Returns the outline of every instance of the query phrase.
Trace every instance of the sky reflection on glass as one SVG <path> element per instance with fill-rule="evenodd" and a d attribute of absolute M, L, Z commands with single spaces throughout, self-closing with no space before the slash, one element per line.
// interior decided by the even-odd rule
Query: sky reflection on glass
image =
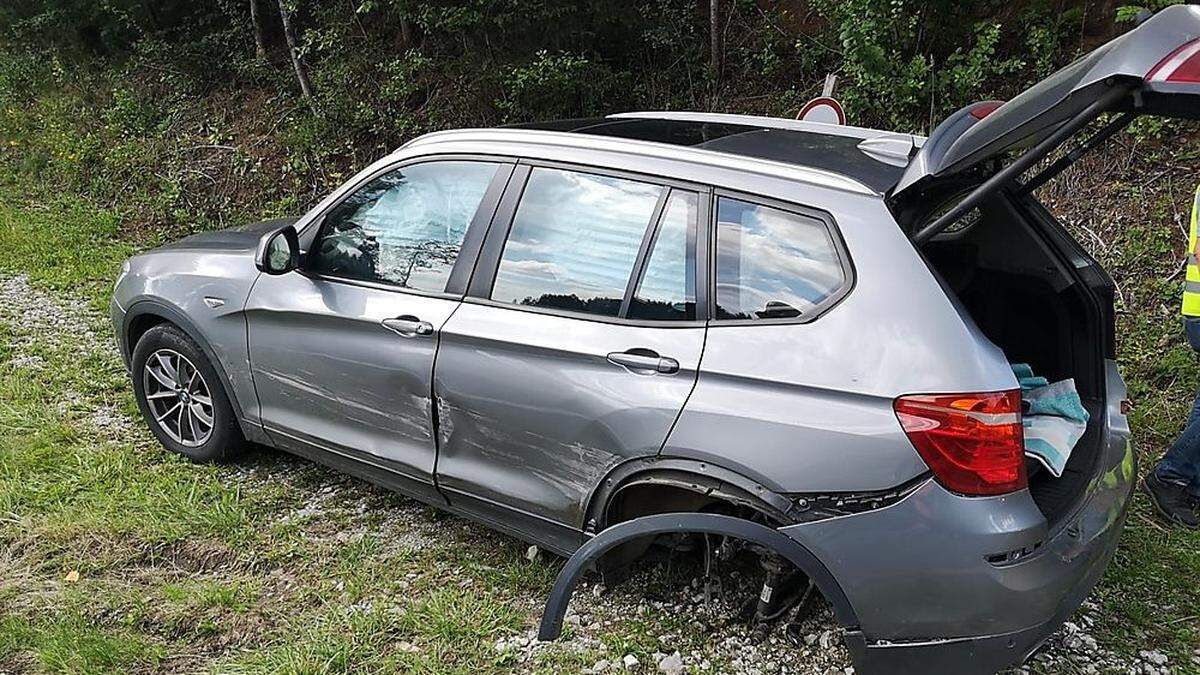
<path fill-rule="evenodd" d="M 777 209 L 722 197 L 718 205 L 717 260 L 717 292 L 718 318 L 733 319 L 789 318 L 801 316 L 838 290 L 845 280 L 835 245 L 825 224 L 817 220 Z"/>
<path fill-rule="evenodd" d="M 516 214 L 497 273 L 491 298 L 501 302 L 567 309 L 616 316 L 646 228 L 664 188 L 650 184 L 598 175 L 536 167 L 531 173 Z"/>

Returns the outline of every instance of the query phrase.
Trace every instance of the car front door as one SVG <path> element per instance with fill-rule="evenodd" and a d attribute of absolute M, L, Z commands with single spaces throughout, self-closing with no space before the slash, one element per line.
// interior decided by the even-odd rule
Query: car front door
<path fill-rule="evenodd" d="M 709 198 L 695 187 L 665 185 L 642 178 L 561 167 L 523 165 L 517 168 L 481 255 L 466 301 L 443 327 L 434 383 L 439 421 L 438 483 L 451 504 L 561 551 L 578 545 L 587 496 L 613 467 L 627 459 L 657 454 L 695 383 L 705 332 L 702 290 L 707 246 L 699 227 Z"/>
<path fill-rule="evenodd" d="M 247 304 L 251 370 L 260 402 L 263 425 L 278 444 L 299 453 L 324 452 L 370 464 L 403 478 L 396 483 L 419 497 L 440 501 L 432 480 L 436 449 L 433 433 L 431 379 L 439 332 L 459 304 L 484 232 L 513 165 L 474 159 L 444 159 L 397 166 L 372 177 L 323 214 L 300 273 L 259 277 Z"/>

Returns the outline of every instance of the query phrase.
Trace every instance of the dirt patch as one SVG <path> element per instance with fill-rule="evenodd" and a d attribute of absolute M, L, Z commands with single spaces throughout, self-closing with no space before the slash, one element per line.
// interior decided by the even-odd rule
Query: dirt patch
<path fill-rule="evenodd" d="M 222 542 L 199 539 L 186 539 L 156 547 L 145 552 L 144 564 L 169 570 L 179 574 L 192 575 L 210 573 L 225 570 L 231 570 L 241 568 L 239 555 Z"/>
<path fill-rule="evenodd" d="M 103 320 L 83 300 L 60 296 L 33 287 L 26 276 L 0 278 L 0 296 L 4 301 L 0 308 L 0 320 L 12 326 L 15 337 L 11 345 L 16 357 L 24 356 L 34 362 L 41 364 L 41 358 L 31 353 L 38 344 L 62 345 L 68 340 L 87 355 L 110 346 L 106 340 L 101 340 L 99 329 Z"/>

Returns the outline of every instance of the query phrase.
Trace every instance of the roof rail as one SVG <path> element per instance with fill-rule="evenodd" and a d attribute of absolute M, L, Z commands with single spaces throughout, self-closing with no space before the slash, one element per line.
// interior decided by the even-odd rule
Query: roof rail
<path fill-rule="evenodd" d="M 878 193 L 856 179 L 833 172 L 806 166 L 755 158 L 712 150 L 649 141 L 532 129 L 506 128 L 472 128 L 434 132 L 417 138 L 403 145 L 397 152 L 422 146 L 465 142 L 478 144 L 539 146 L 595 150 L 694 163 L 713 168 L 730 169 L 861 194 L 874 195 Z M 520 149 L 497 149 L 515 155 L 520 155 Z"/>
<path fill-rule="evenodd" d="M 911 134 L 852 126 L 783 118 L 735 114 L 681 111 L 637 111 L 611 114 L 606 117 L 612 119 L 652 119 L 737 124 L 767 128 L 823 134 L 865 139 L 884 137 L 901 137 L 912 140 L 918 148 L 924 141 L 925 137 Z"/>

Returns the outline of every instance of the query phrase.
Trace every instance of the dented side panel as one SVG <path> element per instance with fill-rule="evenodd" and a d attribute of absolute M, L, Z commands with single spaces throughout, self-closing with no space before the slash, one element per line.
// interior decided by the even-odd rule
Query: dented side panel
<path fill-rule="evenodd" d="M 455 504 L 455 493 L 466 493 L 487 501 L 501 503 L 541 519 L 581 529 L 588 496 L 607 472 L 626 459 L 657 454 L 694 385 L 704 338 L 704 327 L 646 327 L 537 313 L 468 302 L 463 304 L 442 330 L 434 384 L 439 406 L 439 435 L 438 484 Z M 677 374 L 637 373 L 608 361 L 607 354 L 635 348 L 651 349 L 680 362 Z"/>
<path fill-rule="evenodd" d="M 128 271 L 113 291 L 112 316 L 121 351 L 127 367 L 135 346 L 129 340 L 132 322 L 146 314 L 179 325 L 208 354 L 231 398 L 246 438 L 257 443 L 265 441 L 258 423 L 258 404 L 249 372 L 245 317 L 242 311 L 246 298 L 259 273 L 253 263 L 253 249 L 261 230 L 281 226 L 286 221 L 273 221 L 248 226 L 240 230 L 196 235 L 154 252 L 131 258 Z"/>
<path fill-rule="evenodd" d="M 440 329 L 459 302 L 294 274 L 275 277 L 264 275 L 253 289 L 246 308 L 249 330 L 250 357 L 264 425 L 278 444 L 288 449 L 296 443 L 317 443 L 327 448 L 357 450 L 375 457 L 408 478 L 431 484 L 436 453 L 431 412 L 431 380 L 437 341 L 435 336 L 402 337 L 382 325 L 383 319 L 412 314 Z"/>
<path fill-rule="evenodd" d="M 835 199 L 831 193 L 797 194 L 795 202 L 819 206 L 832 214 L 854 265 L 854 287 L 840 302 L 810 322 L 749 324 L 713 321 L 707 333 L 703 366 L 697 386 L 662 454 L 718 464 L 780 493 L 860 492 L 893 489 L 929 471 L 903 431 L 893 410 L 893 399 L 907 393 L 993 391 L 1017 387 L 1005 355 L 962 316 L 879 199 Z"/>

